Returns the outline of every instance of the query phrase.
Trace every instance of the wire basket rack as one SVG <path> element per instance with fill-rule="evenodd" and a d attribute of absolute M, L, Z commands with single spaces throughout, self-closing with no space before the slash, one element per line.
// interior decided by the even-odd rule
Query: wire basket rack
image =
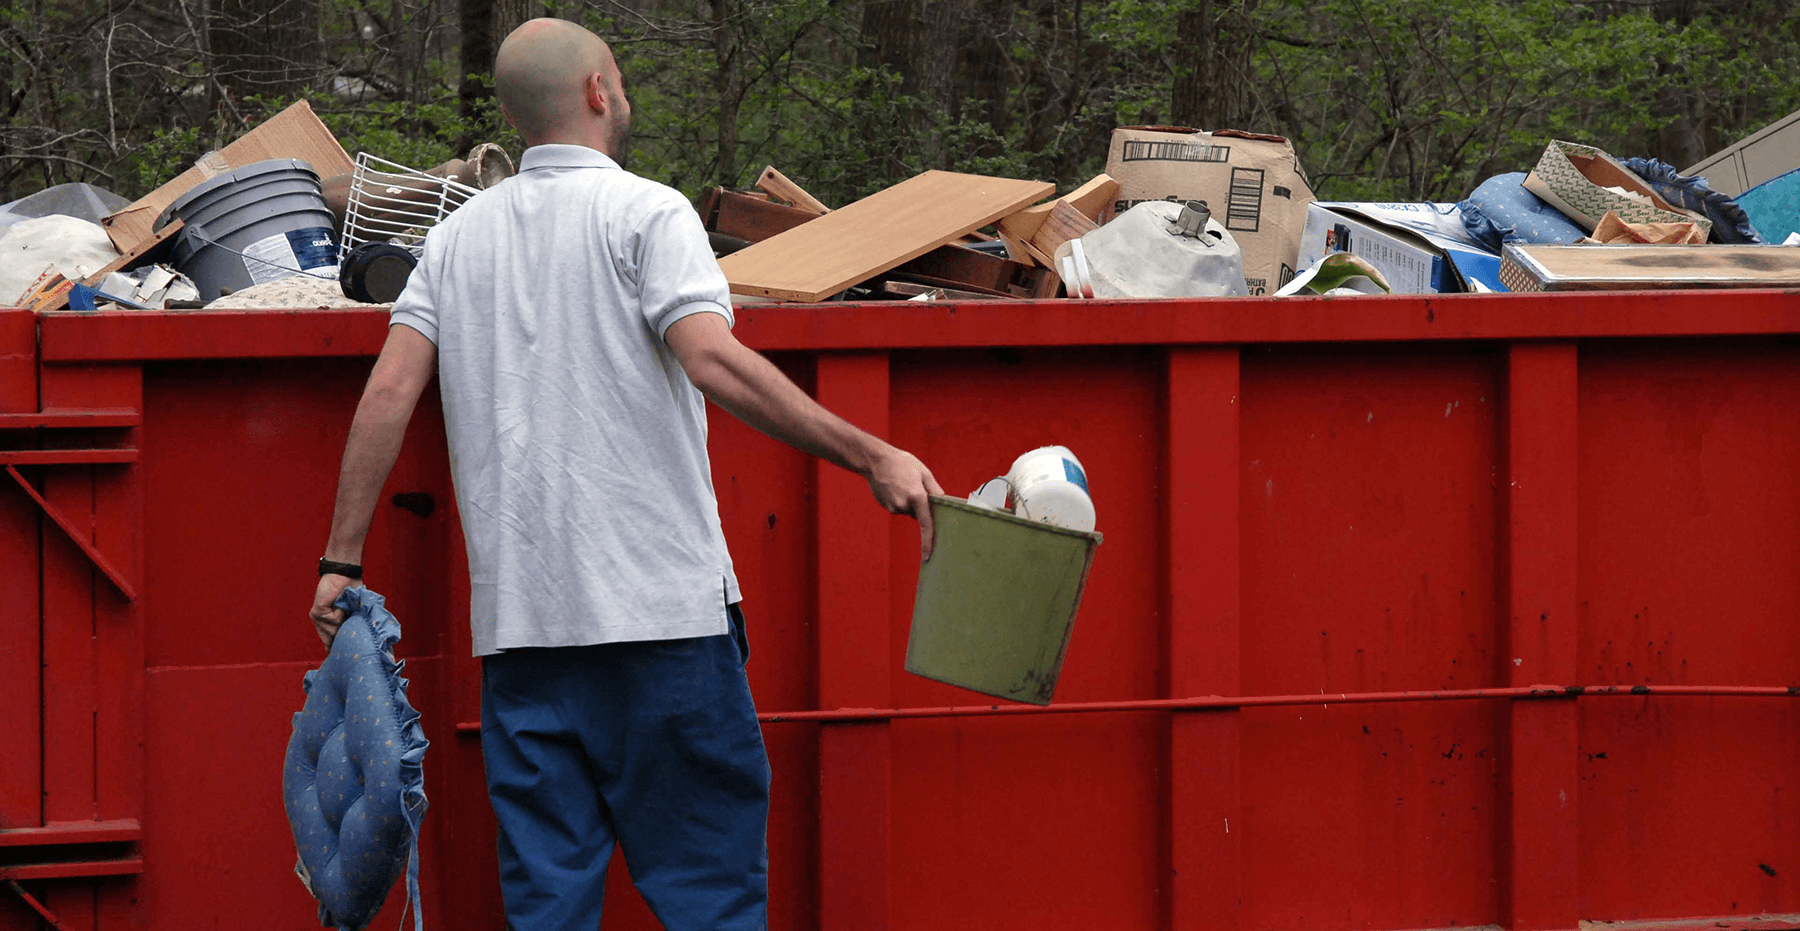
<path fill-rule="evenodd" d="M 395 243 L 409 249 L 417 256 L 422 252 L 424 236 L 428 230 L 478 192 L 477 188 L 450 178 L 436 176 L 362 152 L 356 156 L 340 244 L 340 260 L 358 245 L 371 242 Z"/>

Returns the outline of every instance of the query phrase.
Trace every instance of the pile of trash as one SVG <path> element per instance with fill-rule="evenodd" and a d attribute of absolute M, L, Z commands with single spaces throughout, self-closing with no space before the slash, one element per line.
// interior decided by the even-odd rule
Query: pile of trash
<path fill-rule="evenodd" d="M 1772 287 L 1800 285 L 1800 250 L 1767 250 L 1766 243 L 1800 244 L 1800 165 L 1733 198 L 1655 159 L 1618 160 L 1594 147 L 1552 140 L 1533 169 L 1491 177 L 1460 203 L 1316 202 L 1291 144 L 1279 136 L 1168 127 L 1123 127 L 1114 131 L 1105 173 L 1051 201 L 1047 185 L 931 171 L 833 212 L 770 167 L 751 192 L 710 189 L 697 205 L 734 292 L 755 299 L 794 301 L 907 299 L 1110 298 L 1535 291 L 1681 287 Z M 995 237 L 977 231 L 991 223 Z"/>
<path fill-rule="evenodd" d="M 1068 299 L 1584 290 L 1634 288 L 1800 286 L 1800 251 L 1767 247 L 1800 245 L 1799 112 L 1683 173 L 1655 159 L 1618 159 L 1595 147 L 1552 139 L 1534 167 L 1489 178 L 1458 203 L 1317 202 L 1291 143 L 1279 136 L 1170 127 L 1122 127 L 1114 130 L 1105 172 L 1059 196 L 1049 183 L 932 170 L 834 210 L 770 165 L 751 190 L 709 189 L 695 203 L 736 301 Z M 423 172 L 363 153 L 352 159 L 305 102 L 295 104 L 135 203 L 88 185 L 62 185 L 0 207 L 0 304 L 46 310 L 337 307 L 392 303 L 414 266 L 425 232 L 468 198 L 513 174 L 509 155 L 492 144 Z M 1697 171 L 1702 168 L 1725 181 L 1717 191 Z"/>
<path fill-rule="evenodd" d="M 391 303 L 404 285 L 430 227 L 473 195 L 513 174 L 512 160 L 497 145 L 480 144 L 467 156 L 421 172 L 363 153 L 352 159 L 304 101 L 284 110 L 135 203 L 88 185 L 60 185 L 0 208 L 0 306 L 21 306 L 37 310 L 256 308 L 325 308 Z"/>

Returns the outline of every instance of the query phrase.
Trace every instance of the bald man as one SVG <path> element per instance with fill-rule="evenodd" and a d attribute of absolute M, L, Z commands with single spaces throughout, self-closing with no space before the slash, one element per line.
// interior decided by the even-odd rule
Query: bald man
<path fill-rule="evenodd" d="M 389 333 L 356 412 L 342 464 L 336 507 L 310 618 L 327 645 L 345 616 L 333 604 L 346 586 L 359 583 L 364 536 L 416 401 L 436 369 L 470 566 L 472 643 L 482 659 L 482 747 L 495 814 L 508 927 L 517 931 L 593 930 L 599 923 L 605 871 L 615 840 L 624 847 L 636 886 L 667 929 L 760 929 L 766 925 L 768 766 L 743 667 L 749 649 L 706 456 L 704 396 L 764 432 L 864 476 L 882 507 L 918 518 L 925 557 L 933 543 L 928 496 L 942 491 L 920 460 L 830 415 L 733 335 L 729 291 L 695 212 L 676 191 L 621 169 L 631 113 L 619 70 L 605 42 L 572 22 L 540 18 L 509 35 L 497 56 L 497 91 L 506 115 L 529 144 L 517 175 L 472 199 L 429 233 L 420 262 L 393 308 Z"/>

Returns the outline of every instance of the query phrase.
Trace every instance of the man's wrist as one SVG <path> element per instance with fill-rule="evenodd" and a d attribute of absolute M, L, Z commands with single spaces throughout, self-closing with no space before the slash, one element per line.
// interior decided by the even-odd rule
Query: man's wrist
<path fill-rule="evenodd" d="M 319 561 L 319 575 L 322 577 L 329 574 L 335 574 L 359 580 L 363 577 L 363 568 L 360 564 L 336 561 L 322 556 Z"/>

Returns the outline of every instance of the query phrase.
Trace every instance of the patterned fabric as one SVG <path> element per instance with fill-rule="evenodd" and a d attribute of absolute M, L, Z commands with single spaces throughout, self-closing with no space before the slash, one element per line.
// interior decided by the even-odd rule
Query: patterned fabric
<path fill-rule="evenodd" d="M 335 605 L 349 613 L 322 665 L 304 675 L 305 704 L 295 717 L 284 768 L 283 795 L 298 854 L 296 872 L 318 902 L 321 925 L 359 931 L 372 921 L 404 868 L 417 930 L 423 928 L 418 903 L 417 831 L 427 806 L 421 765 L 427 747 L 418 712 L 408 703 L 402 662 L 396 662 L 392 650 L 402 634 L 398 620 L 385 609 L 383 597 L 362 587 L 347 588 Z"/>
<path fill-rule="evenodd" d="M 1660 196 L 1673 205 L 1704 216 L 1712 222 L 1712 241 L 1731 244 L 1755 244 L 1765 242 L 1743 208 L 1729 195 L 1712 190 L 1704 177 L 1680 175 L 1673 166 L 1653 158 L 1627 158 L 1621 164 L 1642 178 Z"/>
<path fill-rule="evenodd" d="M 1586 235 L 1586 231 L 1555 208 L 1521 186 L 1526 173 L 1516 172 L 1494 176 L 1485 181 L 1465 200 L 1458 204 L 1463 221 L 1469 233 L 1492 251 L 1500 252 L 1505 243 L 1558 244 L 1573 243 Z"/>

